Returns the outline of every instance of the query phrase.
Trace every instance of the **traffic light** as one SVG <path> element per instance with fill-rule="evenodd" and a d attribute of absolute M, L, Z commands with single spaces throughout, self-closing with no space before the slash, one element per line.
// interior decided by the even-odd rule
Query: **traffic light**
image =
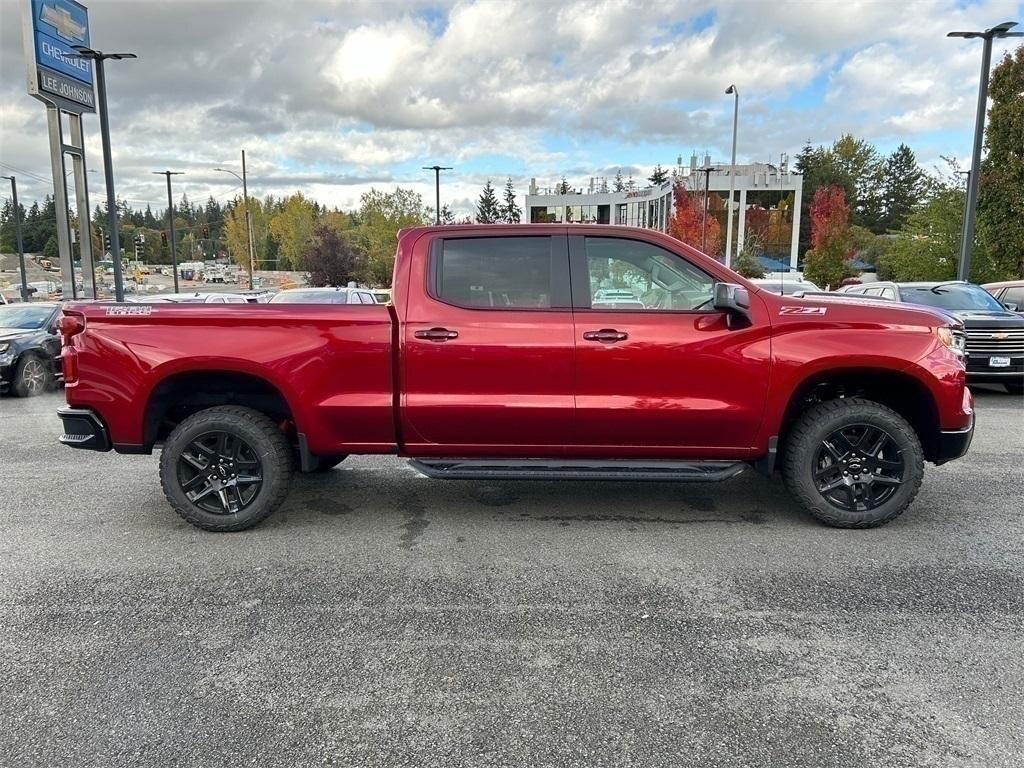
<path fill-rule="evenodd" d="M 104 241 L 104 251 L 109 253 L 111 250 L 111 243 L 109 234 L 104 234 L 103 243 Z"/>
<path fill-rule="evenodd" d="M 204 225 L 202 228 L 202 238 L 207 239 L 209 238 L 209 227 Z"/>
<path fill-rule="evenodd" d="M 165 246 L 168 244 L 168 240 L 167 233 L 166 231 L 161 231 L 161 244 Z"/>

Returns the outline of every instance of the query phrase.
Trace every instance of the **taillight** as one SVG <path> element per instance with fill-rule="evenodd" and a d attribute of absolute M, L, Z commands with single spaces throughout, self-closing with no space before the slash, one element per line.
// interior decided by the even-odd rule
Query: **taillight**
<path fill-rule="evenodd" d="M 65 311 L 57 322 L 57 326 L 62 339 L 61 362 L 62 370 L 65 386 L 76 384 L 78 377 L 77 352 L 72 342 L 73 337 L 85 331 L 85 318 L 82 314 Z"/>

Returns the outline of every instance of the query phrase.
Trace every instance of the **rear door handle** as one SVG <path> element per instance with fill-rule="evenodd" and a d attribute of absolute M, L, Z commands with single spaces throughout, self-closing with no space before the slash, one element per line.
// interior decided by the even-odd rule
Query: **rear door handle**
<path fill-rule="evenodd" d="M 598 341 L 604 343 L 613 343 L 628 339 L 628 333 L 612 329 L 601 329 L 593 331 L 586 331 L 583 335 L 584 340 L 593 341 Z"/>
<path fill-rule="evenodd" d="M 414 332 L 415 338 L 438 342 L 442 342 L 454 339 L 458 337 L 458 332 L 456 331 L 443 328 L 433 328 L 428 330 L 422 330 Z"/>

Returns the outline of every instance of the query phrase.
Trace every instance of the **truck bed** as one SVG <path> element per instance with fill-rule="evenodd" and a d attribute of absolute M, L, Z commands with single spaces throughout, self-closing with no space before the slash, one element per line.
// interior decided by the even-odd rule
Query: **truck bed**
<path fill-rule="evenodd" d="M 84 316 L 87 332 L 75 335 L 64 355 L 73 358 L 77 374 L 66 387 L 69 406 L 100 409 L 106 417 L 114 448 L 126 452 L 147 452 L 158 437 L 159 425 L 152 423 L 161 392 L 174 385 L 189 387 L 190 380 L 212 369 L 228 373 L 224 386 L 230 387 L 233 375 L 242 387 L 248 377 L 258 377 L 274 386 L 291 410 L 290 417 L 300 442 L 314 454 L 379 453 L 395 451 L 396 435 L 393 402 L 392 314 L 385 305 L 248 304 L 230 305 L 122 305 L 75 303 L 66 306 L 66 314 Z"/>

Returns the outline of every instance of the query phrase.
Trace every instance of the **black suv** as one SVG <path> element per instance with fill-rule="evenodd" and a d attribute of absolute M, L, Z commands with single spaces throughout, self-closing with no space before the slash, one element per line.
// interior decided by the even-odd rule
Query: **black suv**
<path fill-rule="evenodd" d="M 53 381 L 61 378 L 60 359 L 61 343 L 56 324 L 60 316 L 60 305 L 56 303 L 17 303 L 0 305 L 0 393 L 10 391 L 19 396 L 26 397 L 41 394 L 49 388 Z"/>
<path fill-rule="evenodd" d="M 960 281 L 946 282 L 918 282 L 910 283 L 874 282 L 842 288 L 842 294 L 858 295 L 929 306 L 940 309 L 960 319 L 964 324 L 966 334 L 967 374 L 968 383 L 988 383 L 1003 384 L 1011 394 L 1024 394 L 1024 317 L 1009 310 L 980 286 Z"/>

